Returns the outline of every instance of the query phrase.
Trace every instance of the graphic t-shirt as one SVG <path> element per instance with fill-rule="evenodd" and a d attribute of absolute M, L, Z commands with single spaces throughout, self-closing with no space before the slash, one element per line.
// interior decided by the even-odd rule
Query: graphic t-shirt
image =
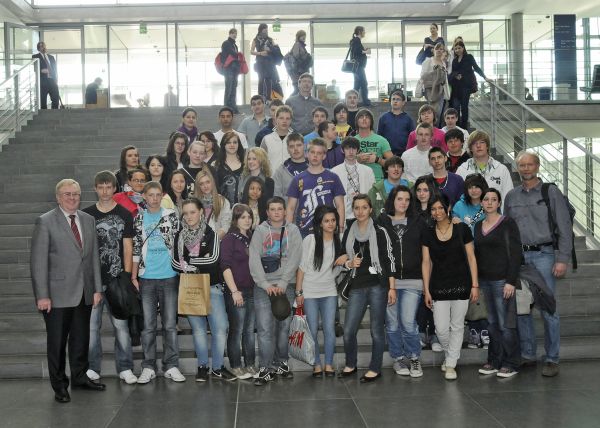
<path fill-rule="evenodd" d="M 287 196 L 295 198 L 298 200 L 296 211 L 296 222 L 303 238 L 314 231 L 312 222 L 316 208 L 320 205 L 325 205 L 334 206 L 334 200 L 336 196 L 345 196 L 345 191 L 340 179 L 336 174 L 328 170 L 325 170 L 318 174 L 312 174 L 307 170 L 293 178 L 288 190 Z"/>
<path fill-rule="evenodd" d="M 132 214 L 118 203 L 111 211 L 105 213 L 100 211 L 95 204 L 82 210 L 95 218 L 101 268 L 102 285 L 108 285 L 112 278 L 117 277 L 124 269 L 123 238 L 133 238 L 134 234 Z"/>
<path fill-rule="evenodd" d="M 356 137 L 360 142 L 360 153 L 375 153 L 379 158 L 383 158 L 383 154 L 391 150 L 389 142 L 383 137 L 375 133 L 371 133 L 368 137 L 360 137 L 357 133 Z M 366 165 L 373 169 L 376 182 L 381 181 L 384 177 L 382 166 L 378 163 L 367 163 Z"/>
<path fill-rule="evenodd" d="M 145 279 L 163 279 L 172 278 L 178 274 L 171 268 L 171 258 L 169 250 L 166 245 L 159 227 L 156 227 L 162 216 L 162 209 L 156 213 L 151 213 L 148 211 L 144 211 L 143 218 L 143 222 L 144 234 L 146 237 L 147 252 L 145 258 L 145 269 L 144 274 L 140 276 Z"/>

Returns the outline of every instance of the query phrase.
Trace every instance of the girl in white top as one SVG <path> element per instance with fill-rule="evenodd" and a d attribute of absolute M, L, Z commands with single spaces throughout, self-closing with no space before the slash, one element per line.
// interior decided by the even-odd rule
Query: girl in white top
<path fill-rule="evenodd" d="M 194 194 L 202 202 L 204 215 L 207 223 L 216 233 L 221 240 L 229 229 L 232 217 L 231 206 L 228 200 L 217 192 L 214 178 L 208 169 L 206 168 L 197 173 Z"/>
<path fill-rule="evenodd" d="M 304 308 L 311 333 L 315 342 L 315 362 L 313 372 L 313 377 L 321 377 L 324 371 L 326 376 L 331 377 L 335 375 L 333 367 L 333 360 L 335 345 L 335 314 L 337 306 L 337 293 L 335 278 L 348 256 L 340 256 L 342 252 L 339 236 L 339 215 L 334 207 L 322 205 L 316 208 L 314 219 L 314 234 L 309 235 L 303 240 L 302 259 L 297 273 L 296 284 L 296 304 Z M 322 370 L 318 340 L 319 317 L 321 317 L 325 342 L 324 346 L 325 356 L 325 369 Z"/>

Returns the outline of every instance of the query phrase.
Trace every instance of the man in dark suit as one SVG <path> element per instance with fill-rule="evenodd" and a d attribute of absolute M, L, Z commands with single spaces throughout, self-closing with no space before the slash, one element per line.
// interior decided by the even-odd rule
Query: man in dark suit
<path fill-rule="evenodd" d="M 33 55 L 32 58 L 35 58 L 39 59 L 40 78 L 40 85 L 41 109 L 47 109 L 47 96 L 50 95 L 51 101 L 51 109 L 59 109 L 59 92 L 57 82 L 57 68 L 54 56 L 47 54 L 46 44 L 40 40 L 37 45 L 38 54 Z"/>
<path fill-rule="evenodd" d="M 42 311 L 46 326 L 48 367 L 51 384 L 55 392 L 55 400 L 61 403 L 70 402 L 70 397 L 68 392 L 69 380 L 65 373 L 67 343 L 69 359 L 72 387 L 100 391 L 105 389 L 105 385 L 93 382 L 87 377 L 88 361 L 89 328 L 92 305 L 97 305 L 102 300 L 102 289 L 98 246 L 94 217 L 79 210 L 81 191 L 79 184 L 73 179 L 63 179 L 56 186 L 57 207 L 37 218 L 32 239 L 30 267 L 34 296 L 38 310 Z"/>

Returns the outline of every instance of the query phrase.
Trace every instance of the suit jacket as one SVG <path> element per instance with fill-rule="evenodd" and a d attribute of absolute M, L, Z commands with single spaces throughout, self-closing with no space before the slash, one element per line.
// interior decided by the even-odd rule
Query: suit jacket
<path fill-rule="evenodd" d="M 50 298 L 52 302 L 52 307 L 62 308 L 79 306 L 83 294 L 87 305 L 93 304 L 93 293 L 102 291 L 98 244 L 94 217 L 82 211 L 77 211 L 81 225 L 80 233 L 83 241 L 83 250 L 79 246 L 68 222 L 59 206 L 37 218 L 32 239 L 30 266 L 33 289 L 35 299 Z"/>
<path fill-rule="evenodd" d="M 40 79 L 43 80 L 50 78 L 57 80 L 57 69 L 55 57 L 49 54 L 46 54 L 49 60 L 50 64 L 50 71 L 51 71 L 49 75 L 40 72 Z M 48 68 L 48 64 L 44 57 L 39 53 L 31 56 L 35 58 L 39 59 L 40 69 Z"/>

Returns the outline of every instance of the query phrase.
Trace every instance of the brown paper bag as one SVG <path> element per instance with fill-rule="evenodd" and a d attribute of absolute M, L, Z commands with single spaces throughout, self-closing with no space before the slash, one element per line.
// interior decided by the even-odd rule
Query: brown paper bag
<path fill-rule="evenodd" d="M 193 274 L 181 273 L 180 277 L 178 299 L 178 314 L 184 315 L 207 316 L 210 312 L 211 307 L 210 302 L 210 274 Z"/>

